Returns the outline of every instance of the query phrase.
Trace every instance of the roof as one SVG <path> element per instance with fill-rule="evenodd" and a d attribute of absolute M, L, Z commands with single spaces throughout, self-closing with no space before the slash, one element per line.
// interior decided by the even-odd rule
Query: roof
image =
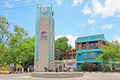
<path fill-rule="evenodd" d="M 106 42 L 108 41 L 104 38 L 104 34 L 97 34 L 99 35 L 94 35 L 88 36 L 78 37 L 76 41 L 77 43 L 84 42 L 96 41 L 101 40 Z"/>

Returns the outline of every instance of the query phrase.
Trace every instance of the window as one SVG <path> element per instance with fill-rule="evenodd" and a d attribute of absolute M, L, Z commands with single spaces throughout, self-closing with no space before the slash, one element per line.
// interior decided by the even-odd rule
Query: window
<path fill-rule="evenodd" d="M 86 49 L 86 43 L 82 43 L 82 49 Z"/>
<path fill-rule="evenodd" d="M 89 45 L 90 50 L 91 49 L 95 49 L 98 48 L 98 43 L 96 42 L 90 42 Z"/>
<path fill-rule="evenodd" d="M 76 43 L 76 49 L 79 49 L 79 43 Z"/>
<path fill-rule="evenodd" d="M 74 60 L 76 57 L 75 53 L 73 56 Z"/>
<path fill-rule="evenodd" d="M 93 59 L 94 59 L 94 53 L 90 53 L 90 58 Z"/>

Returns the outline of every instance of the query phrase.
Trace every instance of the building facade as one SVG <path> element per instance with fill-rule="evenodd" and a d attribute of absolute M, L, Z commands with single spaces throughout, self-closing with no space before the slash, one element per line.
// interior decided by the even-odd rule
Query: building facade
<path fill-rule="evenodd" d="M 76 49 L 73 49 L 73 50 L 65 52 L 64 57 L 64 59 L 75 59 L 76 57 Z"/>
<path fill-rule="evenodd" d="M 86 62 L 94 64 L 98 65 L 97 66 L 97 70 L 99 70 L 101 66 L 101 61 L 96 60 L 97 57 L 99 57 L 97 56 L 101 54 L 102 48 L 104 44 L 106 41 L 104 37 L 104 34 L 98 34 L 100 35 L 95 35 L 80 37 L 78 37 L 76 41 L 76 67 L 77 69 L 81 68 L 82 64 L 82 63 Z"/>
<path fill-rule="evenodd" d="M 44 71 L 44 68 L 47 67 L 47 68 L 49 67 L 53 69 L 54 67 L 54 22 L 53 15 L 52 6 L 49 4 L 38 4 L 37 7 L 37 18 L 36 29 L 35 33 L 36 31 L 35 42 L 35 50 L 34 65 L 34 71 L 38 72 L 43 71 Z"/>
<path fill-rule="evenodd" d="M 63 63 L 64 67 L 64 68 L 68 69 L 69 68 L 73 71 L 76 67 L 76 49 L 73 49 L 73 50 L 65 52 L 64 57 Z"/>

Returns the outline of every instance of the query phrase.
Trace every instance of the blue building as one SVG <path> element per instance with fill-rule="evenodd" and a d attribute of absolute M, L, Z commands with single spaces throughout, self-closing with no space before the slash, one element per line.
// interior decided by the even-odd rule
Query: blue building
<path fill-rule="evenodd" d="M 97 66 L 97 70 L 99 70 L 101 66 L 101 61 L 96 60 L 96 58 L 97 58 L 100 53 L 101 55 L 102 47 L 105 43 L 106 41 L 104 37 L 104 34 L 98 34 L 100 35 L 95 35 L 80 37 L 78 37 L 76 41 L 76 63 L 77 69 L 81 68 L 82 63 L 86 62 L 94 64 L 98 65 Z"/>

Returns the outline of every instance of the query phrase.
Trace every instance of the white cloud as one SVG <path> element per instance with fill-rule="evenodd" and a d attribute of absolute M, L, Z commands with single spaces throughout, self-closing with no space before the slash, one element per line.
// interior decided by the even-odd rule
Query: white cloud
<path fill-rule="evenodd" d="M 93 19 L 88 19 L 88 23 L 90 24 L 94 24 L 96 21 Z"/>
<path fill-rule="evenodd" d="M 95 16 L 95 15 L 99 15 L 104 18 L 110 16 L 114 16 L 118 15 L 117 17 L 118 17 L 120 16 L 117 14 L 120 14 L 120 0 L 104 0 L 103 2 L 100 0 L 91 0 L 91 4 L 90 2 L 89 5 L 87 3 L 82 11 L 84 14 L 89 14 Z"/>
<path fill-rule="evenodd" d="M 92 12 L 90 8 L 89 9 L 88 5 L 85 5 L 84 9 L 81 11 L 85 14 L 90 14 Z"/>
<path fill-rule="evenodd" d="M 55 40 L 56 40 L 61 37 L 63 37 L 63 35 L 57 35 L 59 36 L 55 36 Z"/>
<path fill-rule="evenodd" d="M 102 16 L 103 17 L 112 16 L 116 15 L 117 12 L 120 12 L 120 0 L 105 0 L 103 5 L 100 1 L 101 0 L 92 0 L 93 10 L 93 12 L 97 14 Z"/>
<path fill-rule="evenodd" d="M 58 0 L 56 1 L 58 5 L 62 5 L 63 4 L 63 0 Z"/>
<path fill-rule="evenodd" d="M 13 8 L 14 6 L 14 2 L 11 1 L 13 0 L 5 0 L 5 6 L 9 8 Z M 31 0 L 23 0 L 25 2 L 29 2 Z M 22 0 L 14 0 L 17 2 L 22 1 Z M 37 1 L 38 0 L 36 0 L 36 1 Z"/>
<path fill-rule="evenodd" d="M 69 39 L 68 43 L 72 45 L 73 48 L 75 48 L 75 41 L 77 37 L 70 35 L 65 36 Z"/>
<path fill-rule="evenodd" d="M 118 18 L 120 18 L 120 14 L 119 14 L 115 16 Z"/>
<path fill-rule="evenodd" d="M 105 29 L 112 29 L 113 27 L 113 25 L 111 24 L 107 25 L 103 25 L 102 28 Z"/>
<path fill-rule="evenodd" d="M 76 41 L 77 37 L 71 35 L 67 35 L 64 37 L 67 37 L 69 41 L 68 40 L 68 44 L 70 44 L 74 49 L 75 47 L 75 39 Z M 55 36 L 55 40 L 61 37 L 63 37 L 63 35 L 58 35 L 60 36 Z"/>
<path fill-rule="evenodd" d="M 5 2 L 5 6 L 9 8 L 13 8 L 13 4 L 11 0 L 6 0 Z"/>
<path fill-rule="evenodd" d="M 116 36 L 115 35 L 114 40 L 118 40 L 116 41 L 120 42 L 120 36 Z"/>
<path fill-rule="evenodd" d="M 73 0 L 73 6 L 77 6 L 78 4 L 83 2 L 83 0 Z"/>

